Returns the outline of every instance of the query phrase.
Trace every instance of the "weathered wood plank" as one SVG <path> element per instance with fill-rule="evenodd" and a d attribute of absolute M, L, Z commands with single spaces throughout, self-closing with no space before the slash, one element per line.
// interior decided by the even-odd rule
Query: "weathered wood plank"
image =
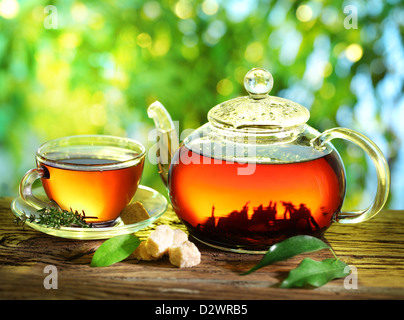
<path fill-rule="evenodd" d="M 179 269 L 171 265 L 167 258 L 153 262 L 138 261 L 132 257 L 107 268 L 93 268 L 89 266 L 93 254 L 103 240 L 84 241 L 56 238 L 15 224 L 10 208 L 11 198 L 0 198 L 0 299 L 237 299 L 404 299 L 404 211 L 385 211 L 371 221 L 357 225 L 341 225 L 335 224 L 326 232 L 325 237 L 340 258 L 357 268 L 359 281 L 357 290 L 344 288 L 344 279 L 335 280 L 320 288 L 314 289 L 279 289 L 279 284 L 287 275 L 306 256 L 318 260 L 333 257 L 330 251 L 324 250 L 310 254 L 299 256 L 261 269 L 247 276 L 240 276 L 240 273 L 250 268 L 260 260 L 261 256 L 217 251 L 197 242 L 202 254 L 202 263 L 191 269 Z M 58 271 L 58 290 L 45 290 L 43 283 L 46 276 L 43 269 L 48 265 L 55 265 Z M 170 209 L 158 222 L 185 229 Z M 135 234 L 143 240 L 156 225 Z"/>

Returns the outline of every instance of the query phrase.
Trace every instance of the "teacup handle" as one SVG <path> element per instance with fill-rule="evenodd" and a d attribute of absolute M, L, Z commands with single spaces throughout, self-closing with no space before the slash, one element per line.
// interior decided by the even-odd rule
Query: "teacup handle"
<path fill-rule="evenodd" d="M 47 173 L 43 167 L 39 167 L 30 170 L 25 174 L 20 183 L 19 188 L 19 193 L 22 199 L 28 204 L 32 206 L 37 209 L 48 208 L 55 208 L 61 211 L 61 209 L 56 202 L 51 200 L 47 202 L 41 200 L 34 196 L 32 189 L 33 183 L 38 179 L 42 178 Z"/>
<path fill-rule="evenodd" d="M 345 139 L 354 143 L 361 147 L 371 158 L 376 168 L 377 182 L 377 190 L 374 200 L 368 208 L 364 210 L 353 211 L 349 212 L 340 212 L 337 216 L 337 221 L 341 223 L 357 223 L 369 220 L 380 212 L 387 200 L 390 187 L 390 171 L 386 159 L 381 151 L 374 142 L 365 136 L 353 130 L 345 128 L 334 128 L 325 131 L 317 137 L 312 140 L 311 143 L 315 148 L 321 147 L 331 140 L 337 138 Z"/>

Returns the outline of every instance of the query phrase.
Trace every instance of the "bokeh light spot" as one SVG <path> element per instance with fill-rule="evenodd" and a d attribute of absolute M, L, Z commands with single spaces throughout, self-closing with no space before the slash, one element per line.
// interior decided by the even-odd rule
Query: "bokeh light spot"
<path fill-rule="evenodd" d="M 141 48 L 146 48 L 151 46 L 152 42 L 151 36 L 147 33 L 140 33 L 137 37 L 137 42 L 138 46 L 143 47 Z"/>
<path fill-rule="evenodd" d="M 71 49 L 78 47 L 80 45 L 81 41 L 80 35 L 77 33 L 70 32 L 66 32 L 66 33 L 61 34 L 59 38 L 58 39 L 59 44 L 62 48 Z"/>
<path fill-rule="evenodd" d="M 86 6 L 82 3 L 80 2 L 78 2 L 74 4 L 71 9 L 71 15 L 73 19 L 74 20 L 78 22 L 83 22 L 87 20 L 88 16 L 88 10 Z"/>
<path fill-rule="evenodd" d="M 299 21 L 304 22 L 310 21 L 313 16 L 313 12 L 310 6 L 306 5 L 301 5 L 297 8 L 296 12 L 296 16 Z"/>
<path fill-rule="evenodd" d="M 260 61 L 263 57 L 264 51 L 263 45 L 259 42 L 251 42 L 247 47 L 245 51 L 245 55 L 244 55 L 246 60 L 253 63 Z"/>
<path fill-rule="evenodd" d="M 181 0 L 177 2 L 174 9 L 175 14 L 181 19 L 188 19 L 192 17 L 194 13 L 193 10 L 193 5 L 187 0 Z"/>
<path fill-rule="evenodd" d="M 220 80 L 217 84 L 217 92 L 222 95 L 225 96 L 230 95 L 233 91 L 234 87 L 232 82 L 228 79 L 227 78 Z"/>
<path fill-rule="evenodd" d="M 363 54 L 363 50 L 361 46 L 360 45 L 355 43 L 356 44 L 350 44 L 345 50 L 345 55 L 348 60 L 352 62 L 356 62 L 360 60 L 361 59 Z"/>
<path fill-rule="evenodd" d="M 19 11 L 19 5 L 17 1 L 15 0 L 2 0 L 0 3 L 0 16 L 7 19 L 11 19 L 17 16 L 17 15 Z"/>
<path fill-rule="evenodd" d="M 161 8 L 160 4 L 156 1 L 149 1 L 144 4 L 143 9 L 144 14 L 150 19 L 153 20 L 157 18 L 161 15 Z"/>
<path fill-rule="evenodd" d="M 217 13 L 219 7 L 217 2 L 214 0 L 205 0 L 202 4 L 202 11 L 207 15 L 213 15 Z"/>

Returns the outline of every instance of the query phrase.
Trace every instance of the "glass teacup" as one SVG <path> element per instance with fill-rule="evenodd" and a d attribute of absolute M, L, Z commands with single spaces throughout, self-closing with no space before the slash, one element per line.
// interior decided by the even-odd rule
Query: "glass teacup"
<path fill-rule="evenodd" d="M 100 135 L 78 135 L 51 140 L 41 145 L 36 151 L 36 161 L 37 167 L 28 171 L 23 178 L 20 184 L 20 197 L 31 206 L 37 209 L 49 207 L 55 207 L 63 210 L 83 212 L 86 217 L 85 221 L 100 226 L 112 225 L 119 216 L 123 208 L 129 204 L 137 189 L 142 175 L 145 155 L 145 147 L 140 143 L 131 139 L 119 137 Z M 40 178 L 46 194 L 50 201 L 42 201 L 32 193 L 32 184 Z"/>

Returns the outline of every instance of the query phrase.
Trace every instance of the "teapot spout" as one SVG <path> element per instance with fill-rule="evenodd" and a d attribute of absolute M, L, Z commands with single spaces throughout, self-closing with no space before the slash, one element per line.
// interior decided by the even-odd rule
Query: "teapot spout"
<path fill-rule="evenodd" d="M 167 188 L 168 182 L 168 175 L 170 164 L 175 152 L 179 146 L 179 142 L 177 132 L 171 117 L 168 112 L 160 102 L 156 101 L 149 106 L 147 111 L 149 118 L 153 119 L 156 128 L 157 138 L 157 148 L 156 152 L 157 162 L 159 173 L 163 182 Z"/>

